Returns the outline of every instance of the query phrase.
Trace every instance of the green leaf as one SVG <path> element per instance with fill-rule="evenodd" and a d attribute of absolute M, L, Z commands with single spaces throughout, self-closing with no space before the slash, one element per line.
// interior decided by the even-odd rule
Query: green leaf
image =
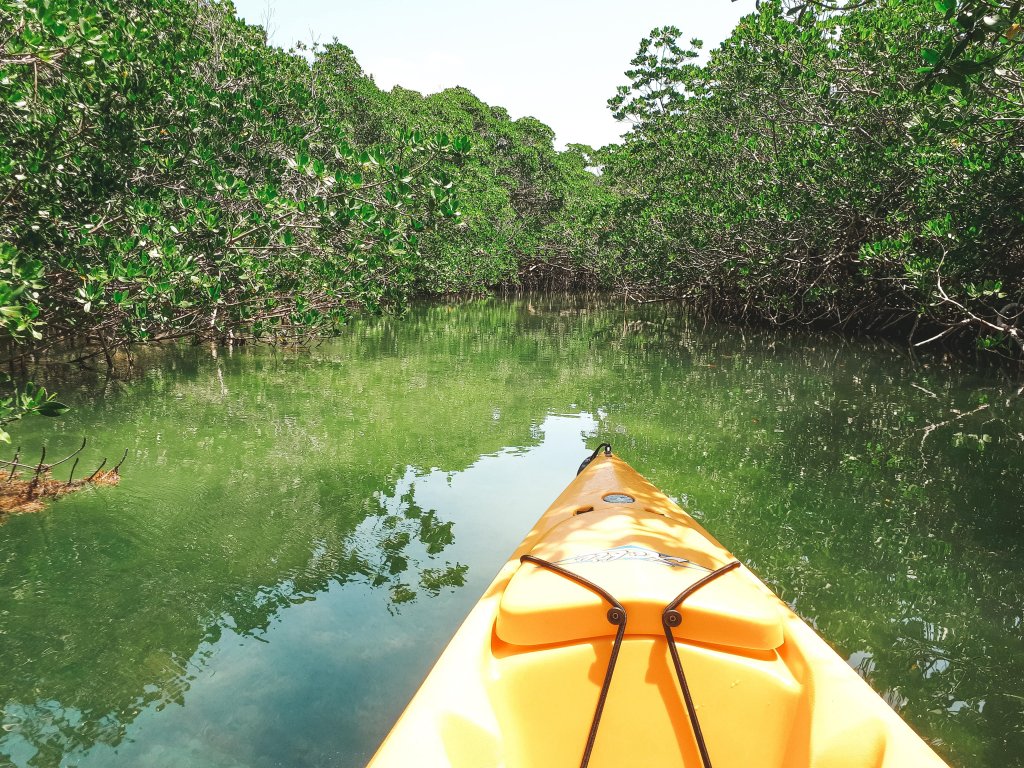
<path fill-rule="evenodd" d="M 58 401 L 51 400 L 40 405 L 37 411 L 41 416 L 54 417 L 59 416 L 69 411 L 70 407 Z"/>

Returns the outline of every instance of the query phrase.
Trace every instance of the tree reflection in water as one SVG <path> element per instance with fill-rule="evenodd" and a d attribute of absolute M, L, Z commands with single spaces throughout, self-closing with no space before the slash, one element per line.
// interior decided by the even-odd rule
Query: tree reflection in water
<path fill-rule="evenodd" d="M 571 475 L 584 445 L 603 439 L 666 492 L 686 499 L 695 515 L 811 623 L 954 765 L 1011 766 L 1024 750 L 1024 704 L 1016 687 L 1024 675 L 1024 520 L 1019 513 L 1022 404 L 1017 388 L 999 375 L 933 360 L 916 361 L 889 346 L 708 327 L 668 304 L 626 309 L 593 298 L 534 297 L 415 308 L 407 318 L 360 321 L 346 337 L 306 352 L 166 348 L 142 352 L 133 379 L 54 381 L 75 406 L 58 434 L 23 433 L 24 449 L 74 450 L 86 432 L 94 444 L 130 447 L 120 488 L 63 499 L 50 510 L 0 525 L 0 754 L 15 766 L 160 764 L 175 765 L 361 765 L 501 561 Z"/>

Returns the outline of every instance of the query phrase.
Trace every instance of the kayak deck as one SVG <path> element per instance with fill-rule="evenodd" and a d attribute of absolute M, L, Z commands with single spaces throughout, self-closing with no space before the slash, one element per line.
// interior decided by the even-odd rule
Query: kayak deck
<path fill-rule="evenodd" d="M 899 768 L 946 765 L 842 659 L 760 581 L 687 514 L 620 459 L 609 454 L 596 456 L 537 522 L 466 619 L 371 762 L 373 768 L 415 764 L 458 768 L 656 765 L 731 768 Z"/>

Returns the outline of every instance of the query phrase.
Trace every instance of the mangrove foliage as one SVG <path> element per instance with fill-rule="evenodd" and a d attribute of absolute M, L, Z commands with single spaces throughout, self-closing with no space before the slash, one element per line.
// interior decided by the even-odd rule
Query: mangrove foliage
<path fill-rule="evenodd" d="M 413 294 L 468 294 L 526 285 L 571 289 L 603 287 L 641 298 L 682 297 L 709 314 L 763 324 L 806 324 L 893 335 L 919 346 L 945 341 L 1020 353 L 1024 217 L 1024 107 L 1019 4 L 997 0 L 870 0 L 854 4 L 763 2 L 710 54 L 673 25 L 656 29 L 644 41 L 609 106 L 626 130 L 621 143 L 597 149 L 575 144 L 556 150 L 553 130 L 532 117 L 515 118 L 457 86 L 429 96 L 398 87 L 383 92 L 342 43 L 274 48 L 263 29 L 238 19 L 231 3 L 190 0 L 0 0 L 0 348 L 13 376 L 0 403 L 0 427 L 26 413 L 58 414 L 63 406 L 25 380 L 25 362 L 49 356 L 86 365 L 97 359 L 109 366 L 136 343 L 170 339 L 294 342 L 336 333 L 353 311 L 399 312 Z"/>

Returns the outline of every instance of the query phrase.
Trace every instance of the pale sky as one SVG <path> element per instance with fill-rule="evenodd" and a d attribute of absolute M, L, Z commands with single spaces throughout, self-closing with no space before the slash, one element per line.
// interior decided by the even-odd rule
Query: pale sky
<path fill-rule="evenodd" d="M 616 141 L 629 125 L 615 122 L 606 105 L 618 85 L 628 84 L 624 74 L 643 37 L 655 26 L 676 25 L 687 40 L 693 36 L 704 40 L 706 50 L 721 43 L 741 16 L 752 11 L 755 0 L 635 0 L 628 2 L 604 0 L 521 0 L 517 3 L 455 0 L 236 0 L 237 13 L 251 23 L 263 24 L 270 11 L 272 43 L 288 48 L 297 40 L 328 42 L 335 37 L 352 49 L 364 70 L 373 75 L 378 86 L 386 90 L 397 84 L 426 94 L 461 84 L 487 103 L 506 108 L 514 119 L 530 115 L 553 127 L 557 144 L 582 143 L 599 146 Z"/>

